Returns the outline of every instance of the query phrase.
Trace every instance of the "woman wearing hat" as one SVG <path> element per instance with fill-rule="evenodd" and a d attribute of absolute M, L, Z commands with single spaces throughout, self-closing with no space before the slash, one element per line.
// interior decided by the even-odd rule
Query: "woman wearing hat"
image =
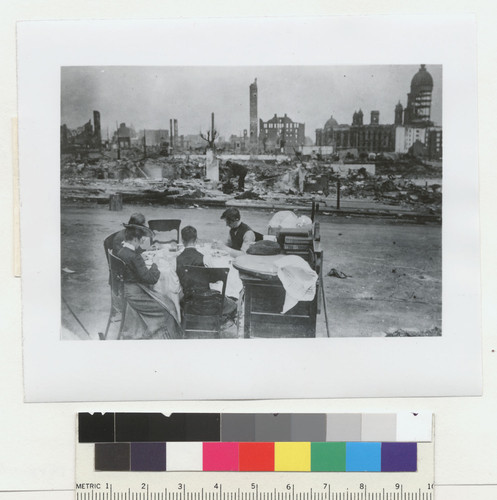
<path fill-rule="evenodd" d="M 141 227 L 146 229 L 144 230 L 150 231 L 146 224 L 146 220 L 144 215 L 140 213 L 135 213 L 130 216 L 128 224 L 123 224 L 124 228 L 115 235 L 112 246 L 113 254 L 116 256 L 122 247 L 125 239 L 125 231 L 127 227 Z M 141 253 L 146 250 L 141 247 L 137 248 L 137 253 Z M 152 235 L 151 231 L 149 234 Z"/>
<path fill-rule="evenodd" d="M 138 312 L 147 326 L 147 330 L 143 338 L 179 338 L 183 332 L 174 315 L 176 310 L 173 302 L 166 296 L 160 296 L 160 301 L 166 305 L 167 310 L 152 298 L 153 292 L 146 291 L 141 287 L 153 285 L 159 280 L 160 272 L 155 263 L 148 269 L 142 257 L 137 251 L 146 236 L 150 234 L 150 230 L 140 225 L 126 224 L 124 239 L 122 246 L 117 255 L 126 265 L 124 273 L 124 292 L 127 300 L 131 307 Z"/>

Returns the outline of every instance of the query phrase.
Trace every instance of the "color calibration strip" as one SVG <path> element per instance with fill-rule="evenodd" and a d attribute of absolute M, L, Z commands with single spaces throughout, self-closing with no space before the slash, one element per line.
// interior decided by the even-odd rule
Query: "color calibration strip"
<path fill-rule="evenodd" d="M 95 443 L 95 471 L 145 472 L 164 471 L 284 472 L 417 472 L 417 443 L 340 442 L 169 442 L 134 442 L 130 443 Z"/>
<path fill-rule="evenodd" d="M 408 413 L 394 414 L 381 413 L 319 414 L 259 414 L 175 413 L 168 416 L 158 413 L 80 413 L 78 417 L 78 443 L 183 442 L 353 442 L 432 442 L 432 413 Z"/>
<path fill-rule="evenodd" d="M 78 419 L 79 443 L 94 443 L 94 471 L 247 471 L 270 472 L 274 471 L 305 472 L 415 472 L 417 468 L 418 442 L 431 442 L 432 414 L 222 414 L 178 413 L 167 416 L 157 413 L 114 413 L 98 414 L 80 413 Z"/>

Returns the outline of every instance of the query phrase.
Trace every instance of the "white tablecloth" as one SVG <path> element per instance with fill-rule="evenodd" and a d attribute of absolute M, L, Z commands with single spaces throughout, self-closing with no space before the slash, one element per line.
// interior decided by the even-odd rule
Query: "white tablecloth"
<path fill-rule="evenodd" d="M 230 269 L 227 280 L 226 292 L 226 296 L 238 299 L 243 287 L 242 281 L 239 276 L 239 272 L 233 267 L 232 262 L 233 258 L 227 253 L 213 250 L 210 244 L 200 245 L 196 247 L 198 251 L 204 255 L 204 265 L 207 267 L 228 268 Z"/>
<path fill-rule="evenodd" d="M 180 308 L 180 300 L 182 296 L 182 291 L 178 276 L 176 272 L 176 257 L 182 252 L 182 247 L 177 251 L 170 251 L 172 245 L 166 244 L 159 250 L 151 252 L 147 252 L 143 255 L 148 265 L 155 261 L 161 274 L 158 282 L 152 287 L 154 291 L 170 298 L 176 306 L 178 322 L 181 317 Z M 226 296 L 238 299 L 243 286 L 237 270 L 233 268 L 231 256 L 218 251 L 213 250 L 211 244 L 201 244 L 196 247 L 198 251 L 204 255 L 204 263 L 206 267 L 221 267 L 230 269 L 228 276 L 226 290 Z M 212 287 L 221 291 L 220 285 Z"/>

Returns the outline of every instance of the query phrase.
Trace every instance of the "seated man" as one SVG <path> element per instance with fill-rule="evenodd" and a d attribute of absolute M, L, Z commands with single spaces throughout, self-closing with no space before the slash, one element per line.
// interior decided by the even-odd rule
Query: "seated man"
<path fill-rule="evenodd" d="M 139 213 L 135 213 L 131 215 L 131 216 L 127 225 L 123 224 L 125 228 L 120 231 L 114 236 L 112 244 L 112 250 L 114 255 L 117 255 L 123 246 L 123 243 L 125 239 L 125 235 L 126 226 L 137 226 L 145 228 L 147 232 L 146 236 L 150 237 L 152 233 L 146 225 L 146 220 L 143 214 Z M 145 251 L 146 248 L 142 248 L 141 246 L 137 248 L 137 253 L 141 253 Z M 144 246 L 147 247 L 147 242 L 144 241 Z"/>
<path fill-rule="evenodd" d="M 161 296 L 160 300 L 168 306 L 168 312 L 137 284 L 148 286 L 155 284 L 159 280 L 160 272 L 155 263 L 148 269 L 142 257 L 137 250 L 147 234 L 146 228 L 133 225 L 125 225 L 125 235 L 123 244 L 117 255 L 126 265 L 124 276 L 124 290 L 127 300 L 131 307 L 137 311 L 143 319 L 147 326 L 146 338 L 181 338 L 182 331 L 174 317 L 175 307 L 170 298 Z"/>
<path fill-rule="evenodd" d="M 262 240 L 262 235 L 254 231 L 246 224 L 241 221 L 240 213 L 238 209 L 233 207 L 230 207 L 223 212 L 220 218 L 225 220 L 226 224 L 230 229 L 229 234 L 229 238 L 226 245 L 229 248 L 225 249 L 233 256 L 237 256 L 246 253 L 247 249 L 256 241 Z"/>
<path fill-rule="evenodd" d="M 195 281 L 185 273 L 185 266 L 190 266 L 205 267 L 204 261 L 204 257 L 195 247 L 197 239 L 197 230 L 191 226 L 186 226 L 181 231 L 182 240 L 185 247 L 184 251 L 177 257 L 177 273 L 183 289 L 184 297 L 184 302 L 190 304 L 191 311 L 196 314 L 208 314 L 212 312 L 212 308 L 219 304 L 220 292 L 211 289 L 208 281 Z M 237 305 L 232 299 L 225 297 L 223 308 L 223 316 L 230 316 L 236 311 Z"/>

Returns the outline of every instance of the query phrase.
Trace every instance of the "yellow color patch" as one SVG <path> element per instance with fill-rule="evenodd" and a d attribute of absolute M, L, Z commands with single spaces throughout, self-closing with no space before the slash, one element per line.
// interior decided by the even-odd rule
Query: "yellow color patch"
<path fill-rule="evenodd" d="M 305 472 L 311 470 L 311 449 L 310 442 L 275 442 L 275 471 L 301 471 Z"/>

